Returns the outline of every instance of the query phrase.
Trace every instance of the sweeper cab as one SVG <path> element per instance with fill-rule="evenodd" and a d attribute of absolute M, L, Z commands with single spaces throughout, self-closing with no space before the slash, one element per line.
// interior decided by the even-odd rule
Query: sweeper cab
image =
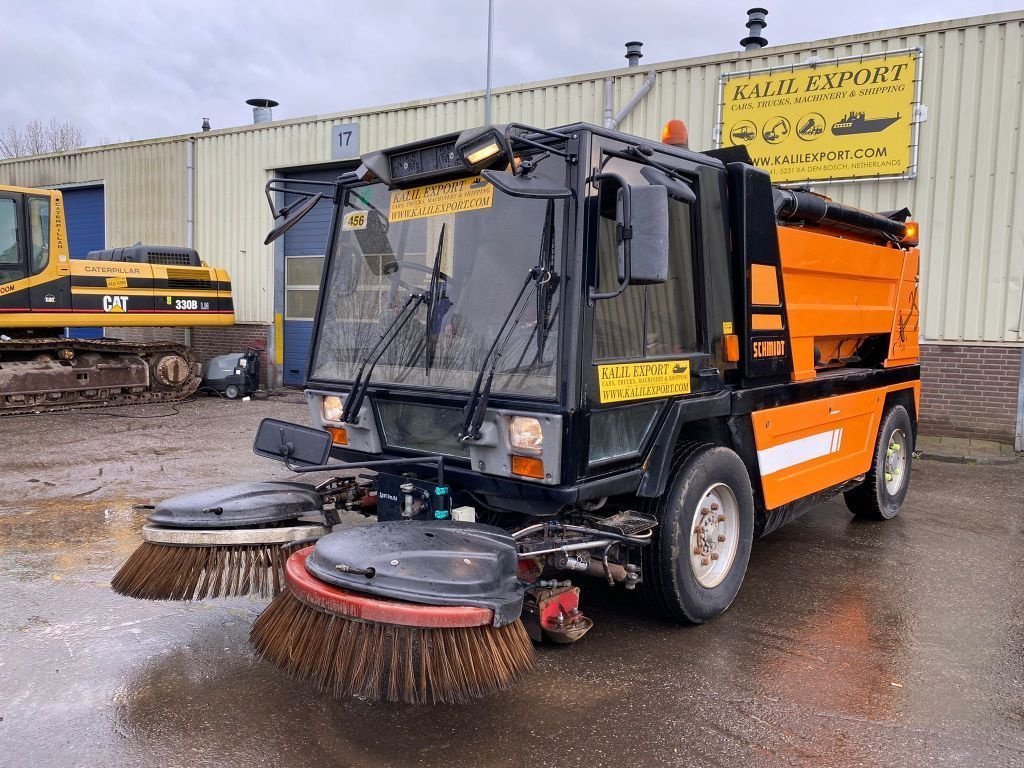
<path fill-rule="evenodd" d="M 260 653 L 291 672 L 339 694 L 414 701 L 460 701 L 508 686 L 530 666 L 531 641 L 577 642 L 592 628 L 580 590 L 599 578 L 669 620 L 700 624 L 727 610 L 741 586 L 753 541 L 836 494 L 858 516 L 886 520 L 899 512 L 908 489 L 919 394 L 916 224 L 905 210 L 874 214 L 801 190 L 777 188 L 740 148 L 700 153 L 580 123 L 552 130 L 519 125 L 490 126 L 368 154 L 334 182 L 270 181 L 266 194 L 278 221 L 269 243 L 324 199 L 335 206 L 312 342 L 306 395 L 313 427 L 266 419 L 255 438 L 255 453 L 286 463 L 298 475 L 329 473 L 321 482 L 232 487 L 171 500 L 179 520 L 158 507 L 144 535 L 150 547 L 202 548 L 206 552 L 153 573 L 153 553 L 140 559 L 134 580 L 167 592 L 165 571 L 187 572 L 196 598 L 212 572 L 245 592 L 235 571 L 272 566 L 268 540 L 289 554 L 277 578 L 285 587 L 252 629 Z M 254 549 L 227 572 L 217 547 L 243 545 L 249 535 Z M 342 510 L 359 512 L 378 523 L 329 532 Z"/>

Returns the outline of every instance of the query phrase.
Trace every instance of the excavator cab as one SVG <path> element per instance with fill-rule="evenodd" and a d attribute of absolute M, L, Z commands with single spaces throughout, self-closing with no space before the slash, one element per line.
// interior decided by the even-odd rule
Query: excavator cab
<path fill-rule="evenodd" d="M 46 269 L 49 259 L 51 197 L 45 194 L 24 194 L 0 190 L 0 295 L 13 292 L 15 282 L 40 273 Z"/>

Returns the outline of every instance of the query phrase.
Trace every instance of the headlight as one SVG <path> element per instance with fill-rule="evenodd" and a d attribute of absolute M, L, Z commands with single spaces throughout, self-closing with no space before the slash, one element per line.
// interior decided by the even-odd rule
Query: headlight
<path fill-rule="evenodd" d="M 536 418 L 530 417 L 516 416 L 511 419 L 510 428 L 510 443 L 515 448 L 539 453 L 543 447 L 543 434 L 540 422 Z"/>
<path fill-rule="evenodd" d="M 335 422 L 340 421 L 343 408 L 343 398 L 336 396 L 325 396 L 322 405 L 323 418 L 327 421 Z"/>

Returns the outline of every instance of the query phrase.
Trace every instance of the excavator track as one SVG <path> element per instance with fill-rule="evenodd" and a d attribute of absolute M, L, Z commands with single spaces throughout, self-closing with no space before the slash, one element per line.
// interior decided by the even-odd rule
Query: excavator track
<path fill-rule="evenodd" d="M 167 342 L 135 342 L 107 339 L 32 338 L 0 340 L 0 415 L 77 408 L 181 401 L 193 394 L 201 383 L 201 367 L 189 347 Z"/>

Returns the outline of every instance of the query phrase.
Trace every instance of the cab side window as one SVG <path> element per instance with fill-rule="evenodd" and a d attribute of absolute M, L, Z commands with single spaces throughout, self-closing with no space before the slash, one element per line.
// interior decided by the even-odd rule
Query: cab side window
<path fill-rule="evenodd" d="M 30 274 L 35 275 L 41 273 L 49 263 L 50 198 L 36 197 L 30 197 L 28 201 L 30 236 Z"/>
<path fill-rule="evenodd" d="M 699 351 L 700 347 L 695 298 L 695 236 L 692 205 L 669 198 L 669 261 L 668 280 L 662 284 L 646 286 L 630 286 L 617 298 L 598 301 L 595 306 L 594 355 L 595 360 L 632 359 L 676 355 Z M 597 239 L 597 291 L 613 291 L 617 285 L 617 249 L 614 206 L 600 205 Z M 632 185 L 647 185 L 635 164 L 611 160 L 607 169 L 620 174 Z"/>
<path fill-rule="evenodd" d="M 13 199 L 0 199 L 0 265 L 17 265 L 20 260 L 18 246 L 17 206 Z"/>

